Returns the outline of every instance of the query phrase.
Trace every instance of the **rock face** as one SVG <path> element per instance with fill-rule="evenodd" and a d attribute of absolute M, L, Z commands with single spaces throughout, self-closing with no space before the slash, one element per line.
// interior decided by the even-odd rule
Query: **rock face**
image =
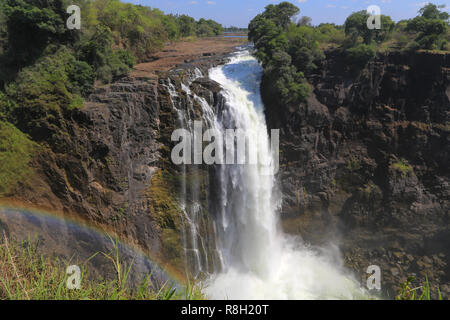
<path fill-rule="evenodd" d="M 123 78 L 110 85 L 97 88 L 87 99 L 83 108 L 59 115 L 54 124 L 43 122 L 38 136 L 29 131 L 30 137 L 45 146 L 45 151 L 37 155 L 33 165 L 37 175 L 32 186 L 25 186 L 21 193 L 13 196 L 17 200 L 69 215 L 73 214 L 92 224 L 113 232 L 126 242 L 140 247 L 152 257 L 156 257 L 171 273 L 183 278 L 185 274 L 185 255 L 183 241 L 186 218 L 180 205 L 181 168 L 174 165 L 170 159 L 171 151 L 175 143 L 171 141 L 172 132 L 179 128 L 178 115 L 169 92 L 168 81 L 172 82 L 177 95 L 177 109 L 191 113 L 194 118 L 201 118 L 202 106 L 181 89 L 181 84 L 187 82 L 194 71 L 206 74 L 208 69 L 224 62 L 225 54 L 198 59 L 154 78 Z M 219 105 L 222 101 L 219 85 L 207 79 L 198 79 L 187 85 L 198 96 L 205 97 L 212 106 Z M 204 184 L 208 182 L 208 169 L 196 168 Z M 211 233 L 212 229 L 205 224 L 204 233 Z M 206 209 L 208 204 L 201 203 Z M 200 197 L 199 202 L 205 199 Z"/>
<path fill-rule="evenodd" d="M 450 196 L 449 162 L 450 158 L 450 54 L 414 53 L 409 54 L 393 53 L 379 56 L 362 70 L 348 68 L 342 52 L 330 51 L 317 73 L 309 76 L 311 94 L 307 103 L 296 106 L 280 106 L 275 97 L 263 96 L 269 129 L 281 129 L 281 166 L 279 179 L 284 196 L 282 214 L 285 230 L 292 233 L 300 233 L 305 240 L 315 243 L 330 241 L 339 242 L 343 248 L 345 261 L 364 281 L 368 265 L 379 265 L 382 270 L 382 283 L 385 295 L 392 298 L 399 284 L 411 275 L 415 275 L 417 283 L 423 284 L 426 276 L 448 297 L 450 293 L 450 228 L 449 224 Z M 263 95 L 270 83 L 263 80 Z"/>

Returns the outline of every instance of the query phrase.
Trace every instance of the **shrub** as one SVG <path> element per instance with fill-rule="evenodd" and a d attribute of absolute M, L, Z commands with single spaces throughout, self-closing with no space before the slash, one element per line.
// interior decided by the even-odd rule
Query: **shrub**
<path fill-rule="evenodd" d="M 374 47 L 369 45 L 364 44 L 360 44 L 355 47 L 347 49 L 346 52 L 346 56 L 349 62 L 349 63 L 361 68 L 366 67 L 367 63 L 374 59 L 376 55 L 376 51 Z"/>
<path fill-rule="evenodd" d="M 7 196 L 13 194 L 19 185 L 19 183 L 24 184 L 29 177 L 33 174 L 33 172 L 29 165 L 29 163 L 37 149 L 37 145 L 31 141 L 28 137 L 11 124 L 6 122 L 0 121 L 0 196 Z"/>
<path fill-rule="evenodd" d="M 439 7 L 432 4 L 428 4 L 419 11 L 421 15 L 411 20 L 407 23 L 406 30 L 410 32 L 414 32 L 418 34 L 415 40 L 417 44 L 417 48 L 428 49 L 445 49 L 447 44 L 445 38 L 449 29 L 448 24 L 449 14 L 438 10 L 446 7 Z"/>
<path fill-rule="evenodd" d="M 113 38 L 111 30 L 107 27 L 103 26 L 98 26 L 92 37 L 79 45 L 79 51 L 78 56 L 80 60 L 82 60 L 91 65 L 96 73 L 98 79 L 103 81 L 105 83 L 109 83 L 115 78 L 127 74 L 135 62 L 132 53 L 123 49 L 113 50 L 112 48 Z"/>
<path fill-rule="evenodd" d="M 8 101 L 6 107 L 4 102 L 1 109 L 6 113 L 8 119 L 23 129 L 38 128 L 42 120 L 46 119 L 55 124 L 55 122 L 61 112 L 72 108 L 82 106 L 82 101 L 79 96 L 78 93 L 88 86 L 90 79 L 89 72 L 83 74 L 72 83 L 69 76 L 75 77 L 77 75 L 73 73 L 80 69 L 74 69 L 74 63 L 79 66 L 84 65 L 76 63 L 75 57 L 66 49 L 62 48 L 55 53 L 40 59 L 35 65 L 24 68 L 18 75 L 15 82 L 6 86 L 5 95 Z M 81 88 L 77 86 L 81 84 Z"/>

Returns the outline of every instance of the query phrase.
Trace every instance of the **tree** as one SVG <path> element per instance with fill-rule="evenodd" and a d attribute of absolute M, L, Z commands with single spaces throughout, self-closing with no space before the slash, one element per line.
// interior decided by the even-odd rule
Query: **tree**
<path fill-rule="evenodd" d="M 292 63 L 290 55 L 282 51 L 278 51 L 274 53 L 273 58 L 265 70 L 265 78 L 273 84 L 272 88 L 274 96 L 279 97 L 282 103 L 286 105 L 291 105 L 306 101 L 306 100 L 309 95 L 310 88 L 302 72 L 298 72 L 296 68 Z"/>
<path fill-rule="evenodd" d="M 441 20 L 446 21 L 450 18 L 450 16 L 447 12 L 439 10 L 441 9 L 445 9 L 446 5 L 442 5 L 438 6 L 434 4 L 430 3 L 429 3 L 419 10 L 420 15 L 426 19 L 437 19 Z"/>
<path fill-rule="evenodd" d="M 312 18 L 307 16 L 302 16 L 297 23 L 298 26 L 312 26 Z"/>
<path fill-rule="evenodd" d="M 168 34 L 169 39 L 174 40 L 178 39 L 180 36 L 180 29 L 176 16 L 170 14 L 163 17 L 163 23 L 166 30 Z"/>
<path fill-rule="evenodd" d="M 180 15 L 182 16 L 178 16 L 178 22 L 180 30 L 181 36 L 184 37 L 188 37 L 194 35 L 196 30 L 196 24 L 195 19 L 186 15 Z"/>
<path fill-rule="evenodd" d="M 406 27 L 407 31 L 419 33 L 415 40 L 419 48 L 428 49 L 443 49 L 446 45 L 445 35 L 447 35 L 449 14 L 438 9 L 444 9 L 446 6 L 438 6 L 431 4 L 429 4 L 419 10 L 420 15 L 409 21 Z"/>
<path fill-rule="evenodd" d="M 6 26 L 8 37 L 8 57 L 18 68 L 31 63 L 41 56 L 42 52 L 48 44 L 69 43 L 77 39 L 76 32 L 66 28 L 65 23 L 67 16 L 65 4 L 63 0 L 6 0 L 4 6 L 4 10 L 6 18 Z"/>
<path fill-rule="evenodd" d="M 284 30 L 290 25 L 292 18 L 300 12 L 300 9 L 291 3 L 289 2 L 283 2 L 277 5 L 270 5 L 266 6 L 264 13 L 262 15 L 264 18 L 272 20 L 276 25 L 280 27 Z"/>
<path fill-rule="evenodd" d="M 287 46 L 287 39 L 283 37 L 281 28 L 276 25 L 274 21 L 263 17 L 262 15 L 257 15 L 251 22 L 249 26 L 249 38 L 254 44 L 257 51 L 256 56 L 261 63 L 265 66 L 270 60 L 272 56 L 273 52 L 286 50 Z"/>
<path fill-rule="evenodd" d="M 319 35 L 316 30 L 310 27 L 291 25 L 288 30 L 287 35 L 289 43 L 288 52 L 292 58 L 293 64 L 300 70 L 306 73 L 313 71 L 316 67 L 316 62 L 323 59 L 324 55 L 322 51 L 319 47 L 318 37 Z"/>
<path fill-rule="evenodd" d="M 347 49 L 346 52 L 347 58 L 350 64 L 357 66 L 361 68 L 365 67 L 366 66 L 368 62 L 374 59 L 376 55 L 376 51 L 372 46 L 364 44 L 360 44 L 352 48 Z"/>
<path fill-rule="evenodd" d="M 352 14 L 346 19 L 345 24 L 345 34 L 352 39 L 354 44 L 356 44 L 358 36 L 362 36 L 364 44 L 369 44 L 373 41 L 381 42 L 387 39 L 387 38 L 392 32 L 395 26 L 395 24 L 389 16 L 381 15 L 380 19 L 381 21 L 381 29 L 374 29 L 372 30 L 367 27 L 367 22 L 370 16 L 367 12 L 363 10 Z"/>

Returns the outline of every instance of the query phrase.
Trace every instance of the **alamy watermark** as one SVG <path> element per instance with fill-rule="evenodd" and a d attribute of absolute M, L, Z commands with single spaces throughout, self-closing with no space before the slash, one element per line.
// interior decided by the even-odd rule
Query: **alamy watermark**
<path fill-rule="evenodd" d="M 381 28 L 381 9 L 378 5 L 372 5 L 367 8 L 367 12 L 370 16 L 367 20 L 367 28 L 370 30 L 380 30 Z"/>
<path fill-rule="evenodd" d="M 73 29 L 80 30 L 81 28 L 81 11 L 79 6 L 75 5 L 71 5 L 67 8 L 66 12 L 72 15 L 66 20 L 66 25 L 69 30 L 75 30 Z"/>
<path fill-rule="evenodd" d="M 210 165 L 255 165 L 261 167 L 261 174 L 276 174 L 279 169 L 279 129 L 271 129 L 270 146 L 266 152 L 258 152 L 259 148 L 265 145 L 258 139 L 261 139 L 261 134 L 254 130 L 232 129 L 226 129 L 225 131 L 214 129 L 208 129 L 203 134 L 203 128 L 202 121 L 194 121 L 194 128 L 193 133 L 186 129 L 178 129 L 174 131 L 171 137 L 172 142 L 179 142 L 171 151 L 171 160 L 176 165 L 199 165 L 203 164 Z"/>
<path fill-rule="evenodd" d="M 366 272 L 370 275 L 367 279 L 366 285 L 369 290 L 381 290 L 381 268 L 376 265 L 372 265 L 368 267 Z"/>
<path fill-rule="evenodd" d="M 66 283 L 68 289 L 71 290 L 79 290 L 81 287 L 81 270 L 79 266 L 75 265 L 72 265 L 67 267 L 66 272 L 69 276 Z"/>

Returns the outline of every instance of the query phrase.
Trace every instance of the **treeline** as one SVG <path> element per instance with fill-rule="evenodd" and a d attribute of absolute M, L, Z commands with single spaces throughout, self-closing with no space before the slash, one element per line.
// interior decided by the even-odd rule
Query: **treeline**
<path fill-rule="evenodd" d="M 224 32 L 233 33 L 246 33 L 248 32 L 248 28 L 241 28 L 233 26 L 228 27 L 224 28 Z"/>
<path fill-rule="evenodd" d="M 381 15 L 381 29 L 370 30 L 367 26 L 369 15 L 366 11 L 355 12 L 349 16 L 343 26 L 338 26 L 334 24 L 322 24 L 318 26 L 312 26 L 310 17 L 302 17 L 297 20 L 293 19 L 301 12 L 299 8 L 288 2 L 283 2 L 277 5 L 268 5 L 263 13 L 256 16 L 249 24 L 249 39 L 255 44 L 256 56 L 263 66 L 265 79 L 272 84 L 269 89 L 273 91 L 269 94 L 280 98 L 282 103 L 288 105 L 303 102 L 307 99 L 310 91 L 305 75 L 314 71 L 324 58 L 324 50 L 331 47 L 339 48 L 344 51 L 348 59 L 349 67 L 362 68 L 371 60 L 375 58 L 377 51 L 398 50 L 448 50 L 450 41 L 449 14 L 444 11 L 445 6 L 439 6 L 429 3 L 419 10 L 419 15 L 413 19 L 400 21 L 396 24 L 389 16 Z"/>
<path fill-rule="evenodd" d="M 107 83 L 128 73 L 135 63 L 146 60 L 153 53 L 161 49 L 165 43 L 188 37 L 200 37 L 217 35 L 223 32 L 222 26 L 215 21 L 202 19 L 198 21 L 186 15 L 167 15 L 157 9 L 136 5 L 122 3 L 118 0 L 1 0 L 0 5 L 0 120 L 7 120 L 26 132 L 36 132 L 44 139 L 47 134 L 43 132 L 41 122 L 46 121 L 58 126 L 59 113 L 82 105 L 83 97 L 92 92 L 95 82 Z M 72 3 L 81 7 L 81 30 L 68 30 L 66 23 L 71 14 L 65 12 Z"/>

